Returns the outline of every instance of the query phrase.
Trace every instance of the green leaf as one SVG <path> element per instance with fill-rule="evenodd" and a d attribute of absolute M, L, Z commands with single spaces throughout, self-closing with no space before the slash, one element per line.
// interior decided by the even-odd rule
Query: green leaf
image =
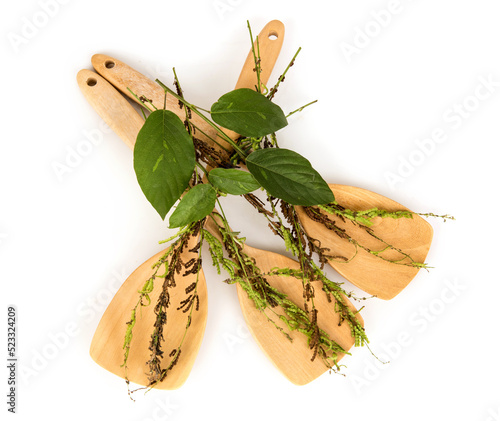
<path fill-rule="evenodd" d="M 212 105 L 211 110 L 212 119 L 221 126 L 234 131 L 246 137 L 261 137 L 273 133 L 287 125 L 288 123 L 282 109 L 263 95 L 251 89 L 244 88 L 232 91 L 220 97 L 218 101 Z"/>
<path fill-rule="evenodd" d="M 317 171 L 313 168 L 308 160 L 292 150 L 268 148 L 255 151 L 248 156 L 246 162 L 249 170 L 260 184 L 273 196 L 284 200 L 293 205 L 310 206 L 329 203 L 334 201 L 334 196 L 328 185 Z"/>
<path fill-rule="evenodd" d="M 170 217 L 169 222 L 169 228 L 181 227 L 200 220 L 211 213 L 213 211 L 217 197 L 216 192 L 212 186 L 207 184 L 198 184 L 186 193 L 175 210 Z"/>
<path fill-rule="evenodd" d="M 138 135 L 134 151 L 134 167 L 139 184 L 146 197 L 163 219 L 173 205 L 177 201 L 188 186 L 195 167 L 195 152 L 192 140 L 179 117 L 167 110 L 157 110 L 150 114 Z"/>
<path fill-rule="evenodd" d="M 229 169 L 217 168 L 210 171 L 209 176 L 209 181 L 217 188 L 223 192 L 235 195 L 241 195 L 249 193 L 260 187 L 260 185 L 251 174 L 245 171 L 234 169 Z"/>

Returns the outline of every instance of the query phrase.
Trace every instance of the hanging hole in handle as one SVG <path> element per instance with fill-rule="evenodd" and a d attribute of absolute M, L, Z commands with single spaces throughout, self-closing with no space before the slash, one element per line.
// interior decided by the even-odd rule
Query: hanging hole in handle
<path fill-rule="evenodd" d="M 97 80 L 94 78 L 91 78 L 87 79 L 87 85 L 91 87 L 95 86 L 97 84 Z"/>
<path fill-rule="evenodd" d="M 105 67 L 108 69 L 112 69 L 115 65 L 115 63 L 113 61 L 109 60 L 105 62 Z"/>
<path fill-rule="evenodd" d="M 275 31 L 270 31 L 268 35 L 269 40 L 272 40 L 273 41 L 278 39 L 278 33 Z"/>

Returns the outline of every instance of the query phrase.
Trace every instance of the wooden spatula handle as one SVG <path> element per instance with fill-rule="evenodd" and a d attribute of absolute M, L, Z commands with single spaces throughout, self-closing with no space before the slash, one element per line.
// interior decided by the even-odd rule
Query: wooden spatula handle
<path fill-rule="evenodd" d="M 261 31 L 258 36 L 259 47 L 261 60 L 261 70 L 260 79 L 263 84 L 267 84 L 275 64 L 278 58 L 284 39 L 285 28 L 283 23 L 278 20 L 273 20 L 267 24 Z M 256 75 L 254 69 L 254 57 L 251 50 L 247 57 L 237 82 L 235 89 L 244 88 L 253 88 L 256 83 Z"/>
<path fill-rule="evenodd" d="M 138 132 L 144 124 L 144 120 L 141 116 L 132 106 L 112 85 L 99 75 L 89 70 L 83 69 L 77 75 L 77 81 L 82 92 L 87 100 L 108 125 L 118 134 L 131 149 L 134 147 Z"/>
<path fill-rule="evenodd" d="M 261 84 L 266 85 L 269 79 L 280 52 L 284 38 L 284 27 L 283 23 L 277 20 L 273 20 L 266 25 L 261 31 L 258 36 L 258 40 L 254 41 L 254 48 L 255 52 L 260 58 L 260 69 L 261 67 L 260 78 Z M 235 89 L 247 88 L 254 89 L 257 84 L 257 76 L 255 66 L 255 62 L 254 51 L 250 50 L 236 84 Z M 232 140 L 236 140 L 240 135 L 235 132 L 227 129 L 223 129 L 226 135 L 230 137 Z M 221 137 L 218 142 L 222 142 L 227 149 L 232 150 L 231 146 L 225 142 Z"/>
<path fill-rule="evenodd" d="M 118 59 L 102 54 L 95 54 L 91 60 L 92 64 L 97 73 L 98 73 L 124 94 L 136 102 L 140 103 L 132 93 L 139 96 L 143 96 L 150 100 L 159 109 L 164 108 L 165 96 L 163 89 L 158 84 Z M 185 118 L 185 112 L 179 108 L 178 101 L 171 96 L 167 96 L 166 101 L 166 109 L 176 112 L 181 118 Z"/>

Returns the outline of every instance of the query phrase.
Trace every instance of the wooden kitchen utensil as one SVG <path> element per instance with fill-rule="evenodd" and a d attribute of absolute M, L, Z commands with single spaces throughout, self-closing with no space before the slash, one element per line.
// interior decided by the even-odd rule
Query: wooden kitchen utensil
<path fill-rule="evenodd" d="M 145 362 L 148 356 L 152 330 L 156 317 L 153 304 L 147 307 L 139 307 L 135 325 L 127 363 L 127 373 L 122 366 L 124 359 L 123 345 L 128 322 L 131 318 L 131 313 L 140 298 L 138 293 L 153 273 L 153 264 L 157 262 L 165 252 L 164 250 L 146 261 L 130 275 L 117 292 L 102 317 L 92 340 L 90 354 L 94 361 L 109 371 L 134 383 L 145 386 L 150 384 Z M 196 280 L 196 274 L 176 278 L 177 287 L 171 291 L 171 304 L 167 312 L 168 330 L 163 347 L 170 352 L 183 340 L 182 356 L 174 368 L 163 381 L 154 386 L 159 389 L 176 389 L 184 383 L 191 370 L 202 341 L 207 319 L 207 289 L 204 275 L 202 270 L 199 275 L 197 291 L 200 303 L 198 311 L 194 312 L 189 330 L 183 339 L 188 315 L 176 310 L 181 300 L 185 298 L 184 289 Z M 133 149 L 138 132 L 144 123 L 143 119 L 126 99 L 101 77 L 90 70 L 81 70 L 77 77 L 78 83 L 86 98 L 110 127 Z M 191 246 L 186 248 L 181 257 L 184 262 L 197 257 L 197 253 L 188 252 L 196 243 L 197 239 L 193 237 Z M 157 302 L 161 289 L 161 278 L 157 277 L 156 286 L 150 296 L 152 303 Z"/>

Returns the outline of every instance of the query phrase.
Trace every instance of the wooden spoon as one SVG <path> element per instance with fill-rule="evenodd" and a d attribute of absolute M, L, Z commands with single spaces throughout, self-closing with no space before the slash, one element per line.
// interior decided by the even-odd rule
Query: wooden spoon
<path fill-rule="evenodd" d="M 127 279 L 117 293 L 104 314 L 93 337 L 90 353 L 93 359 L 100 365 L 115 374 L 141 385 L 148 385 L 149 381 L 144 365 L 144 360 L 148 352 L 151 328 L 154 322 L 155 316 L 151 309 L 145 309 L 137 320 L 128 358 L 128 373 L 122 366 L 124 352 L 122 348 L 127 323 L 130 318 L 131 310 L 137 302 L 138 296 L 137 292 L 152 273 L 152 265 L 163 255 L 162 251 L 145 262 Z M 105 121 L 126 143 L 129 147 L 133 148 L 138 133 L 144 122 L 142 118 L 124 98 L 103 78 L 88 70 L 81 70 L 77 77 L 80 88 L 87 99 Z M 170 371 L 165 380 L 155 386 L 159 389 L 176 389 L 185 382 L 193 365 L 202 340 L 207 318 L 207 296 L 205 279 L 202 270 L 198 282 L 198 292 L 200 299 L 200 306 L 193 318 L 192 324 L 183 342 L 182 355 L 174 370 Z M 184 295 L 182 291 L 193 282 L 193 275 L 179 279 L 177 288 L 172 293 L 172 304 L 167 315 L 169 322 L 168 333 L 163 349 L 176 348 L 185 332 L 187 316 L 181 312 L 175 310 Z M 283 40 L 284 28 L 280 21 L 272 21 L 261 32 L 261 56 L 265 64 L 261 77 L 265 84 L 277 59 Z M 138 78 L 147 86 L 151 83 L 144 77 L 117 60 L 94 56 L 94 65 L 99 66 L 99 57 L 105 69 L 115 69 L 114 75 L 130 74 L 134 74 L 130 85 L 136 89 Z M 251 87 L 254 82 L 253 55 L 249 53 L 236 87 Z M 168 102 L 167 107 L 174 111 L 179 111 L 177 102 Z M 185 262 L 195 257 L 186 250 L 182 257 Z M 153 302 L 157 300 L 159 293 L 159 287 L 150 295 Z M 121 76 L 122 83 L 129 83 L 128 79 Z M 274 40 L 269 39 L 271 35 L 276 36 Z M 190 240 L 196 243 L 197 238 Z M 233 138 L 238 136 L 235 132 Z"/>
<path fill-rule="evenodd" d="M 239 284 L 237 288 L 240 305 L 249 329 L 261 348 L 278 369 L 293 383 L 299 385 L 307 384 L 329 369 L 319 357 L 311 362 L 312 352 L 307 343 L 305 335 L 295 331 L 290 331 L 284 322 L 278 317 L 285 314 L 278 310 L 266 316 L 256 308 L 254 303 Z M 124 331 L 112 330 L 117 326 L 123 326 L 129 316 L 128 312 L 117 319 L 116 315 L 123 311 L 122 299 L 131 306 L 135 304 L 137 294 L 133 294 L 151 274 L 151 266 L 163 253 L 159 253 L 139 267 L 123 285 L 106 311 L 94 337 L 92 347 L 101 351 L 96 360 L 100 365 L 108 356 L 101 353 L 106 349 L 101 342 L 107 342 L 107 347 L 118 348 L 111 343 L 122 343 Z M 318 326 L 323 330 L 347 352 L 355 343 L 347 322 L 341 323 L 339 315 L 335 310 L 335 304 L 328 301 L 327 296 L 320 292 L 315 298 L 315 305 L 319 315 Z M 137 114 L 126 100 L 110 85 L 99 76 L 89 71 L 81 71 L 81 76 L 83 81 L 91 77 L 97 80 L 101 90 L 106 89 L 106 95 L 96 100 L 100 103 L 108 98 L 115 97 L 109 102 L 116 105 L 120 99 L 124 102 L 119 107 L 119 112 L 109 112 L 110 117 L 128 120 L 127 126 L 106 119 L 112 127 L 117 127 L 126 144 L 133 143 L 141 124 L 134 128 L 131 122 L 136 120 L 131 113 Z M 277 267 L 300 270 L 300 263 L 282 255 L 244 245 L 243 250 L 247 255 L 255 260 L 263 274 Z M 271 286 L 286 294 L 291 301 L 303 308 L 303 289 L 302 282 L 294 277 L 280 276 L 267 276 L 267 280 Z M 220 234 L 215 222 L 209 217 L 205 226 L 214 236 L 220 239 Z M 91 95 L 98 92 L 95 83 L 86 96 L 92 104 L 95 100 Z M 293 342 L 284 336 L 267 317 L 289 334 Z M 148 344 L 149 337 L 142 334 L 137 343 Z M 356 309 L 346 297 L 342 296 L 343 300 L 355 314 Z M 122 357 L 121 352 L 113 362 L 114 365 L 121 362 Z M 363 319 L 357 314 L 358 319 L 363 325 Z M 102 107 L 103 113 L 111 107 Z M 193 361 L 197 353 L 191 352 Z M 345 355 L 339 354 L 337 362 Z M 183 292 L 178 292 L 180 300 Z M 160 388 L 168 388 L 159 383 Z M 141 355 L 137 353 L 139 363 Z"/>

